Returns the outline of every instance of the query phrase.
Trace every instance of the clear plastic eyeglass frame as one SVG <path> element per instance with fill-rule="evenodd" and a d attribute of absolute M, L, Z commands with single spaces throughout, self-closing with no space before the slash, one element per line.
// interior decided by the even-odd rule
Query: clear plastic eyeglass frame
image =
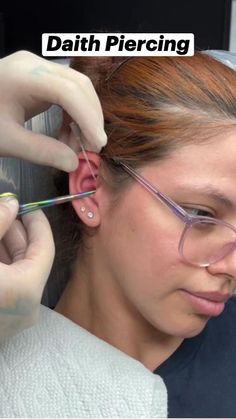
<path fill-rule="evenodd" d="M 192 215 L 187 212 L 180 206 L 167 196 L 158 190 L 153 184 L 148 181 L 127 165 L 119 161 L 119 163 L 128 174 L 129 174 L 172 211 L 172 213 L 180 219 L 185 225 L 179 241 L 178 249 L 181 259 L 187 263 L 195 266 L 206 267 L 211 265 L 217 262 L 222 259 L 228 254 L 234 250 L 236 246 L 236 228 L 231 224 L 218 219 L 205 216 L 196 216 Z M 202 224 L 217 225 L 226 227 L 234 233 L 235 237 L 233 241 L 222 247 L 222 251 L 218 253 L 218 257 L 208 262 L 200 263 L 193 263 L 186 259 L 183 251 L 185 238 L 187 233 L 190 228 L 197 224 Z"/>

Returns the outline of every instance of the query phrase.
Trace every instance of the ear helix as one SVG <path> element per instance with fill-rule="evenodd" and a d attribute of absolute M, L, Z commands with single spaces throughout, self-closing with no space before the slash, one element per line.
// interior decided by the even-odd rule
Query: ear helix
<path fill-rule="evenodd" d="M 82 140 L 82 135 L 80 129 L 76 123 L 75 122 L 71 122 L 70 125 L 72 131 L 75 137 L 80 144 L 80 146 L 84 155 L 86 161 L 88 165 L 90 171 L 96 183 L 96 177 L 93 171 L 87 155 L 86 152 L 85 147 Z"/>
<path fill-rule="evenodd" d="M 75 138 L 77 139 L 80 144 L 81 148 L 87 163 L 90 171 L 95 181 L 97 180 L 95 175 L 93 171 L 88 158 L 86 152 L 85 148 L 83 144 L 82 137 L 80 130 L 78 126 L 75 122 L 71 122 L 70 125 L 71 129 L 74 134 Z M 87 217 L 91 219 L 94 217 L 94 213 L 92 211 L 88 211 L 87 213 Z M 80 208 L 81 212 L 83 212 L 83 214 L 86 210 L 87 209 L 83 206 L 81 207 Z"/>

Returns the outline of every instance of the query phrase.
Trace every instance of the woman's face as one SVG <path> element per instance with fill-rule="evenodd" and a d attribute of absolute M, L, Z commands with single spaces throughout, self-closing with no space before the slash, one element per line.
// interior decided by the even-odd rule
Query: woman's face
<path fill-rule="evenodd" d="M 110 212 L 100 205 L 101 219 L 97 239 L 100 260 L 103 260 L 104 277 L 108 276 L 107 285 L 108 289 L 112 277 L 118 299 L 122 302 L 124 309 L 140 315 L 157 330 L 169 335 L 183 337 L 191 337 L 201 332 L 210 316 L 204 313 L 189 297 L 189 293 L 218 292 L 222 294 L 232 294 L 236 287 L 236 250 L 222 260 L 207 268 L 191 266 L 182 261 L 178 252 L 178 244 L 184 225 L 171 211 L 137 182 L 133 181 L 132 186 L 128 188 L 115 208 Z M 216 139 L 209 144 L 199 145 L 190 145 L 178 150 L 166 160 L 151 165 L 138 171 L 162 192 L 184 207 L 198 208 L 208 212 L 215 217 L 236 224 L 236 132 Z M 229 207 L 216 197 L 206 192 L 210 187 L 216 189 L 233 204 Z"/>

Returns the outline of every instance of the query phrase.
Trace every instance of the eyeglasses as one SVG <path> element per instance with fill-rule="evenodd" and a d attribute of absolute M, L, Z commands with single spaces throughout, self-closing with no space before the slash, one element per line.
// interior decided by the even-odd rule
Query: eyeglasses
<path fill-rule="evenodd" d="M 236 229 L 233 225 L 215 218 L 204 216 L 196 216 L 190 214 L 166 195 L 161 192 L 152 184 L 130 167 L 118 160 L 115 160 L 123 169 L 172 211 L 172 213 L 180 219 L 185 225 L 179 240 L 178 249 L 181 259 L 194 266 L 205 267 L 209 266 L 219 261 L 235 249 L 236 245 Z M 92 190 L 73 195 L 69 195 L 20 205 L 18 215 L 22 215 L 36 210 L 42 208 L 68 202 L 77 199 L 81 199 L 95 194 L 96 190 Z M 5 196 L 16 195 L 12 193 L 3 193 L 0 196 Z"/>
<path fill-rule="evenodd" d="M 205 267 L 209 266 L 219 261 L 235 249 L 236 245 L 236 229 L 233 225 L 215 218 L 213 218 L 206 216 L 196 216 L 190 214 L 167 196 L 161 192 L 148 181 L 127 165 L 121 162 L 119 162 L 123 169 L 151 193 L 171 210 L 173 214 L 179 218 L 185 225 L 179 240 L 178 250 L 182 260 L 194 266 Z"/>

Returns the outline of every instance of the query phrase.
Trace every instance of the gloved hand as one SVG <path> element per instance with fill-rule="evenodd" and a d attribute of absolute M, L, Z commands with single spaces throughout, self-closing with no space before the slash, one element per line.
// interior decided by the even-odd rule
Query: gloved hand
<path fill-rule="evenodd" d="M 78 124 L 84 136 L 100 150 L 106 143 L 107 139 L 103 127 L 103 117 L 101 105 L 91 82 L 86 76 L 74 70 L 52 62 L 26 51 L 21 51 L 10 55 L 0 60 L 0 157 L 13 157 L 22 158 L 38 164 L 47 165 L 69 172 L 75 170 L 78 165 L 77 153 L 65 143 L 41 134 L 30 131 L 24 128 L 25 121 L 49 108 L 53 103 L 61 106 L 68 116 Z M 0 198 L 0 340 L 33 325 L 37 320 L 42 294 L 52 266 L 55 253 L 55 247 L 52 233 L 48 220 L 41 210 L 23 215 L 21 220 L 16 219 L 19 205 L 17 200 L 13 200 L 11 205 Z"/>
<path fill-rule="evenodd" d="M 51 166 L 69 172 L 75 170 L 78 165 L 78 159 L 76 153 L 67 145 L 48 136 L 33 132 L 24 128 L 25 121 L 46 110 L 53 104 L 60 105 L 70 118 L 78 124 L 84 137 L 92 144 L 96 145 L 98 152 L 106 144 L 107 138 L 103 128 L 103 115 L 100 103 L 92 83 L 88 77 L 72 69 L 45 59 L 27 51 L 19 51 L 0 60 L 0 156 L 17 157 L 39 164 Z"/>
<path fill-rule="evenodd" d="M 49 223 L 41 209 L 34 212 L 23 215 L 21 221 L 16 218 L 19 207 L 18 201 L 15 198 L 8 201 L 4 198 L 0 198 L 0 303 L 0 343 L 3 338 L 8 337 L 36 323 L 43 291 L 51 269 L 55 253 L 55 249 L 53 237 Z"/>

